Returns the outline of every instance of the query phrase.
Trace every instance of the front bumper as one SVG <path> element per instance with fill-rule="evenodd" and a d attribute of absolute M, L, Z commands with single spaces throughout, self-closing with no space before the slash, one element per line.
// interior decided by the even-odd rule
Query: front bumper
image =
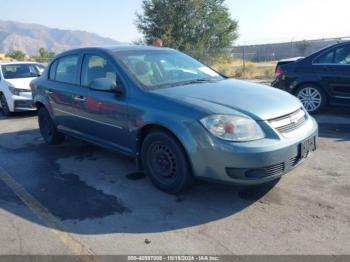
<path fill-rule="evenodd" d="M 196 148 L 191 150 L 190 158 L 195 176 L 206 179 L 216 180 L 243 185 L 250 185 L 264 183 L 278 178 L 289 172 L 301 163 L 304 159 L 300 159 L 300 146 L 303 141 L 312 137 L 317 137 L 318 133 L 318 129 L 316 121 L 311 117 L 308 118 L 307 129 L 292 138 L 286 138 L 277 134 L 264 139 L 250 142 L 240 143 L 234 143 L 223 141 L 212 136 L 207 131 L 206 134 L 196 135 L 198 141 Z M 197 132 L 200 129 L 196 128 Z"/>
<path fill-rule="evenodd" d="M 36 109 L 36 108 L 33 103 L 33 101 L 32 99 L 28 100 L 26 99 L 23 99 L 19 100 L 15 100 L 14 103 L 14 110 L 15 112 L 30 111 L 35 111 Z"/>
<path fill-rule="evenodd" d="M 23 92 L 25 93 L 20 93 L 20 95 L 12 95 L 11 99 L 13 102 L 9 109 L 13 111 L 13 112 L 32 111 L 36 110 L 36 109 L 33 103 L 32 94 L 31 92 Z"/>

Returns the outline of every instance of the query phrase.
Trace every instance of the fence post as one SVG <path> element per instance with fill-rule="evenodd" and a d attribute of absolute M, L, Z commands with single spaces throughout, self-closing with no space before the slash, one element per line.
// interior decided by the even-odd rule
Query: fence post
<path fill-rule="evenodd" d="M 245 66 L 246 68 L 245 61 L 245 48 L 243 45 L 243 49 L 242 52 L 243 50 L 242 58 L 243 62 L 242 77 L 245 78 Z"/>

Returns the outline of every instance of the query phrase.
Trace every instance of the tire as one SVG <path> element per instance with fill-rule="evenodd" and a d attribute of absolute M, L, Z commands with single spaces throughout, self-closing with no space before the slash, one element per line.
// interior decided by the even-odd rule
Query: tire
<path fill-rule="evenodd" d="M 194 180 L 190 165 L 185 152 L 181 144 L 170 134 L 160 131 L 153 132 L 146 136 L 142 145 L 141 156 L 144 169 L 147 174 L 155 186 L 163 191 L 170 193 L 178 193 L 185 190 L 191 186 Z"/>
<path fill-rule="evenodd" d="M 58 131 L 49 113 L 46 109 L 45 107 L 41 107 L 38 111 L 38 120 L 40 132 L 43 138 L 47 144 L 52 145 L 56 145 L 62 143 L 65 137 L 62 133 L 58 132 Z"/>
<path fill-rule="evenodd" d="M 5 116 L 11 116 L 12 114 L 12 113 L 9 108 L 8 104 L 6 100 L 6 98 L 2 93 L 0 96 L 0 101 L 2 110 L 2 114 Z"/>
<path fill-rule="evenodd" d="M 300 86 L 295 93 L 296 97 L 301 101 L 307 111 L 312 114 L 317 113 L 323 110 L 327 103 L 327 96 L 323 90 L 323 89 L 318 86 L 314 84 L 306 84 L 301 86 Z"/>

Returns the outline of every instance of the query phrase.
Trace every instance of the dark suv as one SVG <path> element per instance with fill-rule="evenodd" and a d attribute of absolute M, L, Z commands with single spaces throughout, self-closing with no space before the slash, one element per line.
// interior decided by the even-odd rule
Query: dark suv
<path fill-rule="evenodd" d="M 344 42 L 326 48 L 315 53 L 307 57 L 286 63 L 278 64 L 276 68 L 276 79 L 273 81 L 272 86 L 290 92 L 299 98 L 308 112 L 313 113 L 319 112 L 325 105 L 350 106 L 350 42 Z"/>

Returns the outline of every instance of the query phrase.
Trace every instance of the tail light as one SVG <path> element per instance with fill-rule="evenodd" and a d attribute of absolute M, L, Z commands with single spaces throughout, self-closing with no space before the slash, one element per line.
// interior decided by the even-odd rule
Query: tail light
<path fill-rule="evenodd" d="M 277 68 L 275 72 L 275 77 L 277 77 L 284 74 L 285 72 L 285 71 L 279 68 Z"/>

